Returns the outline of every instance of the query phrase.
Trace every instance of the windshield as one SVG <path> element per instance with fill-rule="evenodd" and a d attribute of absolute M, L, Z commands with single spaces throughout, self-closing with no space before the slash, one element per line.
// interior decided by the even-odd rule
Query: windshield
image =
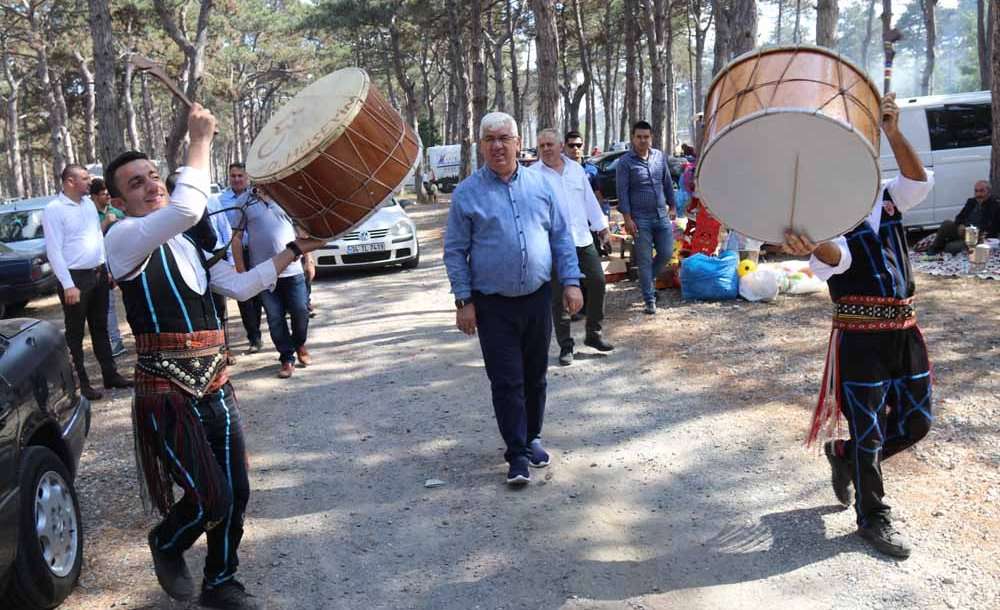
<path fill-rule="evenodd" d="M 9 243 L 44 238 L 42 222 L 43 210 L 34 210 L 11 212 L 0 214 L 0 242 Z"/>

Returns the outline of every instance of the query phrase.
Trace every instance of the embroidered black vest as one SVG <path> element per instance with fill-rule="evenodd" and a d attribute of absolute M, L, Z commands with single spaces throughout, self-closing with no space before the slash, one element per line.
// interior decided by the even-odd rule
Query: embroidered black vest
<path fill-rule="evenodd" d="M 886 297 L 901 299 L 912 297 L 915 290 L 909 258 L 905 232 L 902 221 L 902 214 L 897 208 L 891 217 L 883 207 L 878 232 L 873 231 L 871 226 L 866 220 L 845 235 L 852 259 L 851 267 L 843 273 L 831 277 L 828 282 L 831 298 L 835 302 L 847 295 Z M 886 189 L 882 201 L 893 201 Z"/>
<path fill-rule="evenodd" d="M 168 245 L 163 244 L 152 253 L 144 270 L 131 280 L 120 282 L 128 322 L 134 335 L 154 333 L 188 333 L 207 330 L 219 330 L 221 326 L 209 288 L 203 296 L 189 288 L 182 278 L 172 251 Z M 203 265 L 205 261 L 201 251 L 195 246 Z"/>

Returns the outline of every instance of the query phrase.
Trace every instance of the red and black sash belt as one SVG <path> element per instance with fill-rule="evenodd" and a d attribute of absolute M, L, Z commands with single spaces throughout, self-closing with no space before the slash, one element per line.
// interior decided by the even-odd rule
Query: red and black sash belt
<path fill-rule="evenodd" d="M 187 394 L 199 398 L 218 389 L 227 381 L 224 333 L 221 329 L 186 333 L 143 334 L 136 336 L 137 359 L 136 378 L 137 394 L 152 394 L 180 390 Z"/>
<path fill-rule="evenodd" d="M 833 306 L 833 328 L 839 330 L 870 332 L 877 332 L 906 329 L 917 325 L 916 313 L 912 298 L 902 299 L 882 297 L 848 295 L 839 299 Z"/>

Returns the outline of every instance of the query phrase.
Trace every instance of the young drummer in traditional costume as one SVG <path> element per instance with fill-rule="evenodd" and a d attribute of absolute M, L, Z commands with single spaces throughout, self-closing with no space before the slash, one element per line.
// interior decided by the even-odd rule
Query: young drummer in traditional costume
<path fill-rule="evenodd" d="M 858 533 L 880 552 L 904 558 L 910 555 L 909 543 L 890 523 L 890 508 L 883 500 L 882 461 L 912 446 L 928 433 L 931 423 L 931 380 L 926 346 L 917 325 L 913 302 L 914 286 L 901 214 L 923 201 L 933 186 L 933 175 L 924 169 L 917 154 L 899 130 L 894 93 L 882 100 L 883 129 L 899 166 L 899 175 L 885 183 L 869 218 L 844 236 L 815 245 L 807 237 L 788 232 L 784 249 L 795 255 L 811 255 L 810 264 L 817 277 L 827 280 L 834 307 L 834 318 L 822 390 L 809 435 L 809 443 L 835 424 L 838 408 L 849 424 L 850 440 L 829 440 L 823 447 L 832 469 L 832 483 L 837 499 L 846 506 L 850 506 L 850 486 L 854 484 Z"/>
<path fill-rule="evenodd" d="M 235 394 L 227 376 L 224 333 L 210 295 L 213 290 L 242 301 L 275 285 L 278 272 L 301 255 L 322 245 L 322 241 L 296 240 L 284 252 L 240 275 L 228 261 L 215 262 L 185 232 L 203 217 L 209 192 L 209 153 L 216 119 L 196 103 L 188 118 L 190 141 L 187 164 L 179 176 L 171 200 L 155 167 L 142 152 L 127 152 L 112 161 L 105 173 L 113 203 L 128 215 L 109 230 L 105 239 L 109 268 L 121 288 L 129 324 L 135 337 L 138 359 L 135 371 L 134 423 L 137 455 L 149 496 L 165 519 L 148 534 L 158 581 L 171 598 L 184 599 L 194 597 L 195 587 L 182 555 L 203 532 L 207 532 L 207 553 L 200 604 L 213 608 L 255 608 L 254 600 L 235 578 L 238 562 L 237 551 L 243 532 L 243 515 L 249 495 L 245 448 Z M 175 483 L 185 492 L 175 504 L 172 488 Z"/>

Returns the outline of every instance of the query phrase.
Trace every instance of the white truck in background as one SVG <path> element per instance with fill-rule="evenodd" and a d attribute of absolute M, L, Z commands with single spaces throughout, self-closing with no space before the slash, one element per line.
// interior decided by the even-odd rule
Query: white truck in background
<path fill-rule="evenodd" d="M 919 155 L 925 167 L 934 171 L 935 185 L 927 199 L 906 214 L 903 219 L 908 228 L 917 229 L 937 228 L 943 221 L 954 219 L 968 198 L 973 196 L 974 183 L 979 180 L 989 180 L 991 148 L 991 95 L 989 91 L 897 99 L 900 110 L 900 129 Z M 898 167 L 890 147 L 883 133 L 880 151 L 880 164 L 884 179 L 898 174 Z"/>
<path fill-rule="evenodd" d="M 459 181 L 461 162 L 461 144 L 453 144 L 428 147 L 427 152 L 429 181 L 435 185 L 442 192 L 448 193 L 454 190 Z M 477 162 L 475 148 L 472 152 L 472 168 L 474 172 L 477 168 Z"/>

